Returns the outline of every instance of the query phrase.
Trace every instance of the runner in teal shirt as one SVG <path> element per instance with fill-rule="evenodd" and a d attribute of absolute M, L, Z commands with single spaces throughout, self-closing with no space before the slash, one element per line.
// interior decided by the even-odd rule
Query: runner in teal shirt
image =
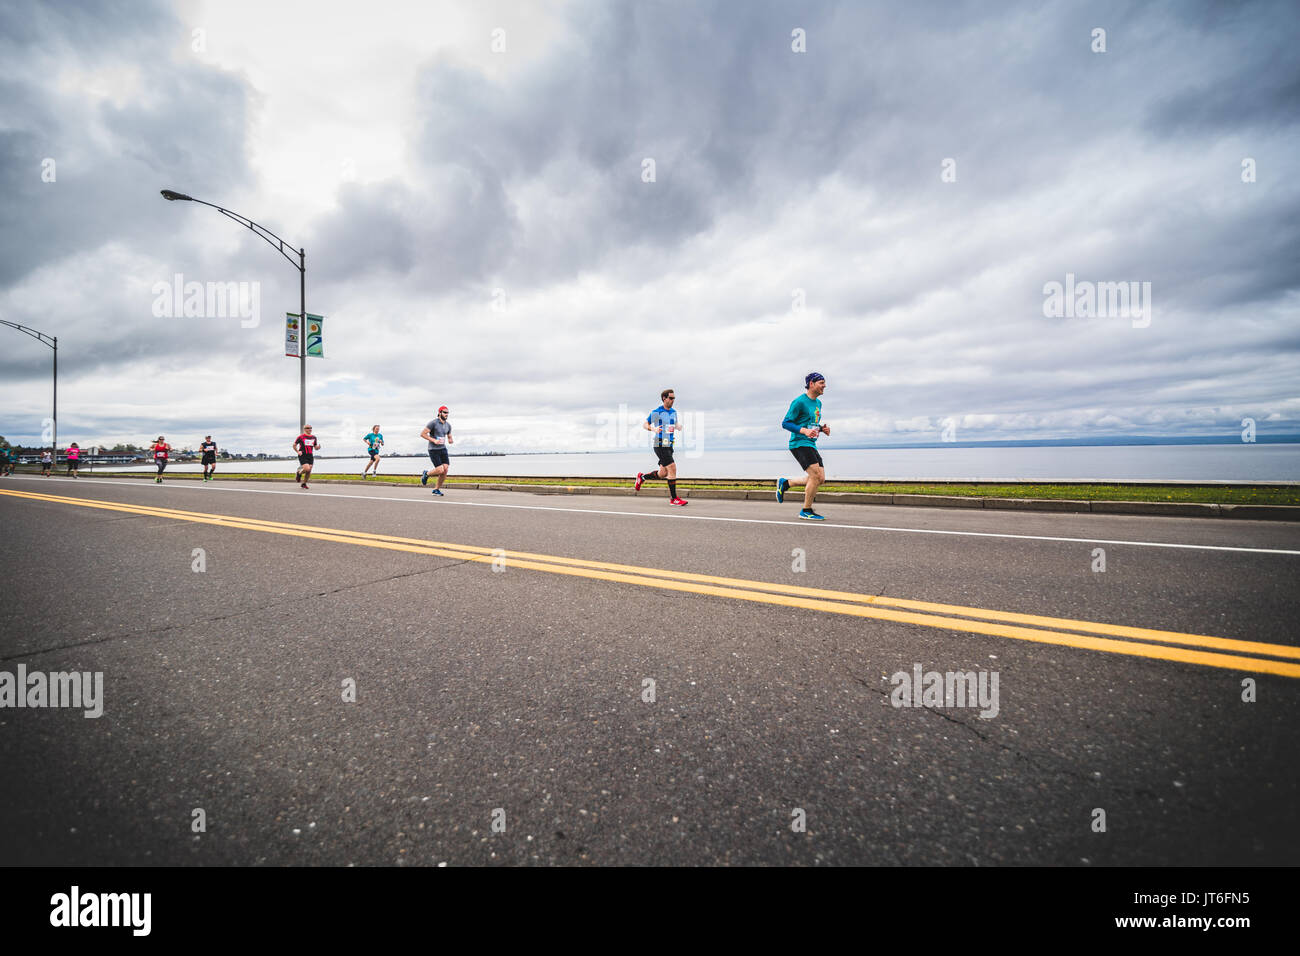
<path fill-rule="evenodd" d="M 821 421 L 822 402 L 818 399 L 810 399 L 807 394 L 802 394 L 793 399 L 782 426 L 791 432 L 788 448 L 803 447 L 816 448 L 816 438 L 807 437 L 798 429 L 819 426 Z"/>
<path fill-rule="evenodd" d="M 374 476 L 377 476 L 380 457 L 380 449 L 385 442 L 379 425 L 375 425 L 370 433 L 366 434 L 363 439 L 367 445 L 370 458 L 363 472 L 363 478 L 370 477 L 370 469 L 374 467 Z"/>
<path fill-rule="evenodd" d="M 804 485 L 804 506 L 798 517 L 808 520 L 825 520 L 813 508 L 816 491 L 825 478 L 824 464 L 815 444 L 819 436 L 829 434 L 829 427 L 821 419 L 822 405 L 820 398 L 826 387 L 825 377 L 818 372 L 811 372 L 805 377 L 806 392 L 793 400 L 782 423 L 782 427 L 791 433 L 788 448 L 805 473 L 793 479 L 777 478 L 776 496 L 778 503 L 783 502 L 785 491 L 793 485 Z"/>

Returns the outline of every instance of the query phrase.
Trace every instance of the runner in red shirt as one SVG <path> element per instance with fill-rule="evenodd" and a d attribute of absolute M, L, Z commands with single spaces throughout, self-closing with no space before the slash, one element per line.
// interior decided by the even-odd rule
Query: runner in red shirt
<path fill-rule="evenodd" d="M 299 467 L 294 480 L 299 480 L 304 489 L 308 488 L 307 482 L 313 468 L 315 451 L 321 447 L 319 439 L 312 434 L 312 426 L 304 426 L 303 433 L 296 437 L 293 448 L 298 453 Z"/>
<path fill-rule="evenodd" d="M 164 441 L 164 437 L 160 435 L 152 447 L 155 463 L 158 468 L 155 483 L 162 483 L 162 474 L 168 462 L 168 457 L 170 450 L 170 445 Z"/>

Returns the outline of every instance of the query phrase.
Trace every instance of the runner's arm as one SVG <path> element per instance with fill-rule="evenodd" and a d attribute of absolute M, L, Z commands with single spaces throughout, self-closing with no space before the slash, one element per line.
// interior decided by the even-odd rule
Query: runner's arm
<path fill-rule="evenodd" d="M 785 430 L 811 438 L 816 437 L 812 429 L 800 427 L 796 422 L 793 417 L 795 413 L 795 404 L 792 403 L 782 424 L 782 426 Z"/>

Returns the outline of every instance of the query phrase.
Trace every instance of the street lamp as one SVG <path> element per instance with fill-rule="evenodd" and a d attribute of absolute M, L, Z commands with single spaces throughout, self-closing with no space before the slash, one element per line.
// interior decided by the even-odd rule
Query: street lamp
<path fill-rule="evenodd" d="M 58 339 L 36 330 L 5 320 L 0 320 L 0 324 L 16 329 L 34 338 L 53 349 L 53 412 L 52 423 L 53 427 L 52 444 L 52 458 L 57 465 L 57 345 Z"/>
<path fill-rule="evenodd" d="M 306 349 L 305 331 L 306 325 L 305 290 L 305 249 L 300 248 L 296 250 L 271 231 L 247 218 L 217 205 L 168 189 L 163 189 L 160 194 L 169 201 L 190 201 L 209 206 L 224 215 L 247 227 L 266 241 L 291 263 L 300 273 L 300 305 L 301 311 L 299 339 L 300 361 L 300 433 L 304 430 L 306 419 L 305 409 Z"/>

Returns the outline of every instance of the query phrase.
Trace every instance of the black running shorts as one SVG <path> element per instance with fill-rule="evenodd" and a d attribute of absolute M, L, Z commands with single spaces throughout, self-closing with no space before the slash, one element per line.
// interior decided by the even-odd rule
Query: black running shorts
<path fill-rule="evenodd" d="M 798 446 L 789 449 L 791 453 L 799 463 L 800 468 L 806 472 L 812 464 L 823 465 L 823 461 L 819 453 L 815 447 L 805 446 Z"/>
<path fill-rule="evenodd" d="M 445 447 L 433 446 L 428 449 L 429 457 L 434 466 L 449 466 L 449 458 L 448 453 Z"/>
<path fill-rule="evenodd" d="M 660 466 L 666 466 L 674 463 L 673 456 L 673 448 L 670 446 L 654 446 L 654 450 L 658 459 Z"/>
<path fill-rule="evenodd" d="M 314 464 L 314 454 L 299 454 L 298 458 L 300 465 Z"/>

